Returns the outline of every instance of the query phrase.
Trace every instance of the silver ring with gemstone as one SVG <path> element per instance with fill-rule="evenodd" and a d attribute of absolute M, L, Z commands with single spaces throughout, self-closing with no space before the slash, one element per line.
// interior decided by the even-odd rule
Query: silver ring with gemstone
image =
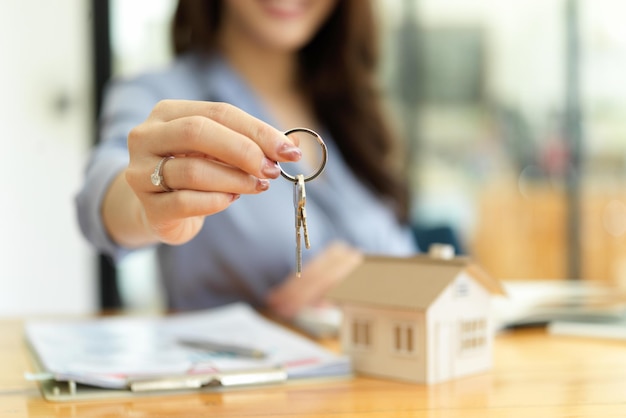
<path fill-rule="evenodd" d="M 166 161 L 174 158 L 174 156 L 166 156 L 161 159 L 158 163 L 150 177 L 153 185 L 161 187 L 162 190 L 166 192 L 171 192 L 173 191 L 165 182 L 163 175 L 163 169 Z"/>

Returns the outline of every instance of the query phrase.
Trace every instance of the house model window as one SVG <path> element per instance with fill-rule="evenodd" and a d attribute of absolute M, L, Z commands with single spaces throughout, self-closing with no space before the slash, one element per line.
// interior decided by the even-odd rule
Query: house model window
<path fill-rule="evenodd" d="M 409 355 L 415 354 L 416 345 L 415 342 L 415 335 L 414 324 L 406 323 L 397 323 L 393 328 L 393 334 L 394 334 L 392 339 L 394 346 L 393 346 L 395 353 Z"/>
<path fill-rule="evenodd" d="M 461 354 L 470 354 L 479 352 L 486 348 L 487 340 L 487 330 L 486 319 L 482 318 L 482 319 L 467 320 L 459 322 L 459 332 L 460 336 L 459 340 L 460 344 L 460 350 Z"/>
<path fill-rule="evenodd" d="M 370 320 L 358 318 L 353 320 L 352 325 L 352 343 L 355 348 L 366 349 L 370 347 L 372 343 L 371 337 L 372 333 L 371 327 L 372 325 Z"/>
<path fill-rule="evenodd" d="M 470 292 L 470 286 L 468 282 L 464 280 L 459 280 L 456 285 L 456 296 L 460 298 L 466 297 L 469 296 Z"/>

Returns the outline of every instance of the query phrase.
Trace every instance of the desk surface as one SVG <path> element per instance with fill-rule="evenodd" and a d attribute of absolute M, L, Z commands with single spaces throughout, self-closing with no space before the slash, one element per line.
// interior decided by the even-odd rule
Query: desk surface
<path fill-rule="evenodd" d="M 35 384 L 24 380 L 23 373 L 30 368 L 23 342 L 22 325 L 19 321 L 0 321 L 0 417 L 135 417 L 269 417 L 318 417 L 335 418 L 366 417 L 370 418 L 411 417 L 443 418 L 448 417 L 478 418 L 493 417 L 521 418 L 536 417 L 626 417 L 626 342 L 608 341 L 548 335 L 542 330 L 520 330 L 497 336 L 495 347 L 495 367 L 491 372 L 428 387 L 360 376 L 350 380 L 255 389 L 225 393 L 214 393 L 72 403 L 49 403 L 42 398 Z"/>

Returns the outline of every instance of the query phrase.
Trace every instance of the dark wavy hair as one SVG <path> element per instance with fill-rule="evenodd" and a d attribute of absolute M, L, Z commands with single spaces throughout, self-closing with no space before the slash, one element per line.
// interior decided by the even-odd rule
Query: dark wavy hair
<path fill-rule="evenodd" d="M 374 191 L 390 200 L 400 221 L 408 223 L 409 192 L 407 182 L 394 158 L 400 156 L 397 147 L 401 144 L 396 139 L 384 115 L 380 91 L 377 82 L 377 68 L 379 56 L 377 32 L 371 2 L 366 0 L 339 0 L 334 10 L 316 35 L 299 53 L 301 87 L 312 101 L 315 115 L 332 135 L 346 162 L 357 176 Z M 216 34 L 220 24 L 221 0 L 179 0 L 172 27 L 172 36 L 174 51 L 178 55 L 193 49 L 209 51 L 215 47 Z"/>

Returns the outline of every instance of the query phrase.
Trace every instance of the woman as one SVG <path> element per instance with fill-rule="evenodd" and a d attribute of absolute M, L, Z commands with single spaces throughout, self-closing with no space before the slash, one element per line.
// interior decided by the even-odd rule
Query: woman
<path fill-rule="evenodd" d="M 180 0 L 174 19 L 173 31 L 176 59 L 168 68 L 127 80 L 117 80 L 108 87 L 101 118 L 101 142 L 90 161 L 85 182 L 77 198 L 79 221 L 86 236 L 98 249 L 118 259 L 134 249 L 159 243 L 158 254 L 163 281 L 170 307 L 178 310 L 210 307 L 243 300 L 290 318 L 302 308 L 322 301 L 325 292 L 359 260 L 361 252 L 407 255 L 416 251 L 407 225 L 407 189 L 393 163 L 393 138 L 384 120 L 375 83 L 376 50 L 371 5 L 363 0 L 235 0 L 213 1 Z M 295 169 L 307 174 L 317 162 L 311 160 L 314 143 L 298 145 L 280 132 L 296 127 L 307 127 L 320 133 L 328 147 L 328 164 L 321 176 L 306 184 L 306 210 L 311 249 L 303 251 L 303 276 L 296 277 L 293 184 L 280 177 L 279 167 L 273 162 L 297 162 Z"/>

